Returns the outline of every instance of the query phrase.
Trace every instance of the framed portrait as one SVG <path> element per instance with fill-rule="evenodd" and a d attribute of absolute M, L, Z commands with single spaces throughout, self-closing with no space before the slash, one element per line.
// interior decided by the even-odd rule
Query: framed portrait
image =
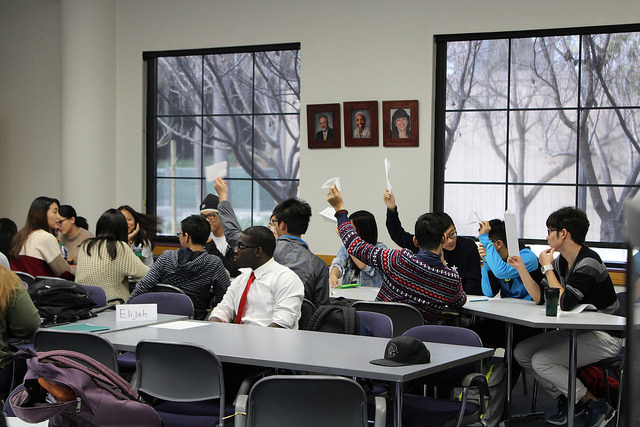
<path fill-rule="evenodd" d="M 409 100 L 407 101 L 382 101 L 383 127 L 383 145 L 386 147 L 413 147 L 419 145 L 418 136 L 419 125 L 418 114 L 418 100 Z"/>
<path fill-rule="evenodd" d="M 345 102 L 343 105 L 345 146 L 379 146 L 378 133 L 378 101 L 365 101 L 363 102 Z"/>
<path fill-rule="evenodd" d="M 325 104 L 307 105 L 308 148 L 341 148 L 341 140 L 340 103 L 334 104 Z"/>

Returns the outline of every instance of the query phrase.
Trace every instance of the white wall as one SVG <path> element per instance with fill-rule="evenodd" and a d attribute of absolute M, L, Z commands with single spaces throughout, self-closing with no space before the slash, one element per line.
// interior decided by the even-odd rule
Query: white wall
<path fill-rule="evenodd" d="M 346 205 L 349 210 L 368 209 L 379 219 L 382 240 L 391 243 L 384 229 L 383 181 L 383 158 L 392 159 L 392 181 L 405 225 L 411 228 L 415 218 L 430 208 L 432 181 L 432 130 L 434 55 L 433 36 L 437 34 L 565 27 L 630 23 L 640 15 L 640 1 L 622 0 L 605 4 L 595 0 L 535 1 L 513 0 L 457 1 L 445 3 L 438 0 L 327 0 L 320 2 L 289 0 L 235 1 L 103 0 L 115 4 L 115 80 L 111 89 L 115 94 L 115 169 L 98 183 L 105 191 L 104 206 L 89 206 L 84 209 L 93 225 L 97 214 L 109 206 L 126 203 L 142 209 L 144 192 L 144 88 L 143 51 L 301 42 L 302 71 L 301 194 L 317 212 L 326 206 L 325 193 L 318 188 L 328 177 L 342 176 Z M 307 104 L 373 100 L 382 100 L 418 99 L 420 116 L 419 148 L 342 148 L 338 150 L 308 150 L 305 129 Z M 53 105 L 39 108 L 27 118 L 13 106 L 15 102 L 38 105 L 40 92 L 31 87 L 21 94 L 9 90 L 2 76 L 0 99 L 0 139 L 3 157 L 0 161 L 1 200 L 0 215 L 9 215 L 22 222 L 28 201 L 41 192 L 65 196 L 65 189 L 42 185 L 39 180 L 9 162 L 4 155 L 7 144 L 22 161 L 32 158 L 27 151 L 13 147 L 32 137 L 31 123 L 44 121 Z M 49 0 L 31 1 L 20 7 L 7 0 L 0 0 L 1 12 L 9 12 L 10 18 L 0 17 L 1 21 L 37 22 L 42 14 L 51 22 L 41 26 L 40 35 L 22 39 L 14 38 L 0 47 L 1 74 L 8 62 L 12 84 L 30 85 L 29 65 L 23 59 L 45 54 L 46 50 L 38 40 L 47 39 L 48 43 L 60 43 L 59 27 L 54 22 L 59 13 Z M 315 215 L 306 238 L 316 253 L 335 253 L 339 243 L 331 226 Z M 7 166 L 22 184 L 21 192 L 6 189 Z M 42 155 L 35 163 L 44 170 L 58 170 L 54 160 Z M 63 160 L 65 168 L 85 159 L 71 155 Z M 56 123 L 58 133 L 50 140 L 53 146 L 61 147 L 60 124 Z M 58 80 L 60 64 L 46 65 Z M 77 120 L 96 120 L 77 110 Z M 0 36 L 10 33 L 0 25 Z M 78 0 L 64 0 L 67 7 Z M 54 78 L 50 83 L 54 87 L 60 83 Z M 52 179 L 60 186 L 60 175 Z M 21 56 L 15 65 L 13 55 Z"/>

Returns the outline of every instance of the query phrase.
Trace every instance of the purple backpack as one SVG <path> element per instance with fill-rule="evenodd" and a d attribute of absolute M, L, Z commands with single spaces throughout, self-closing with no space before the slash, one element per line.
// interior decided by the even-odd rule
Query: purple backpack
<path fill-rule="evenodd" d="M 16 392 L 9 398 L 11 407 L 18 418 L 33 423 L 49 420 L 49 426 L 120 426 L 124 425 L 143 426 L 163 426 L 161 419 L 152 407 L 142 402 L 139 396 L 123 378 L 104 365 L 85 355 L 74 351 L 59 350 L 37 353 L 31 349 L 15 353 L 15 358 L 26 358 L 28 370 L 24 380 L 24 389 Z M 42 378 L 53 384 L 64 385 L 72 389 L 76 396 L 75 400 L 67 402 L 55 402 L 47 392 L 38 382 L 38 378 Z"/>

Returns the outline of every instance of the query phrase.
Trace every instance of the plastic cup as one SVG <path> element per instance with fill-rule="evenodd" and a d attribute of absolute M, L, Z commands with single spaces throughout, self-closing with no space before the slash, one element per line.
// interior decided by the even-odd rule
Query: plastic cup
<path fill-rule="evenodd" d="M 559 288 L 546 287 L 545 290 L 545 296 L 546 316 L 557 316 L 559 295 Z"/>

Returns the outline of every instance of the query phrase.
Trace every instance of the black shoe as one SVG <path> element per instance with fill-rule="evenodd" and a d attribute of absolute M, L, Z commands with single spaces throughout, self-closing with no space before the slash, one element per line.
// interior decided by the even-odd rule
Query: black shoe
<path fill-rule="evenodd" d="M 615 416 L 616 412 L 609 404 L 605 399 L 598 399 L 600 400 L 590 401 L 587 408 L 587 414 L 584 426 L 587 427 L 599 427 L 604 426 Z"/>
<path fill-rule="evenodd" d="M 567 398 L 563 394 L 558 398 L 557 405 L 558 409 L 555 414 L 545 419 L 547 423 L 555 425 L 563 425 L 567 423 L 568 411 L 568 402 Z M 583 414 L 585 411 L 585 404 L 578 402 L 575 406 L 575 415 L 576 417 Z"/>

